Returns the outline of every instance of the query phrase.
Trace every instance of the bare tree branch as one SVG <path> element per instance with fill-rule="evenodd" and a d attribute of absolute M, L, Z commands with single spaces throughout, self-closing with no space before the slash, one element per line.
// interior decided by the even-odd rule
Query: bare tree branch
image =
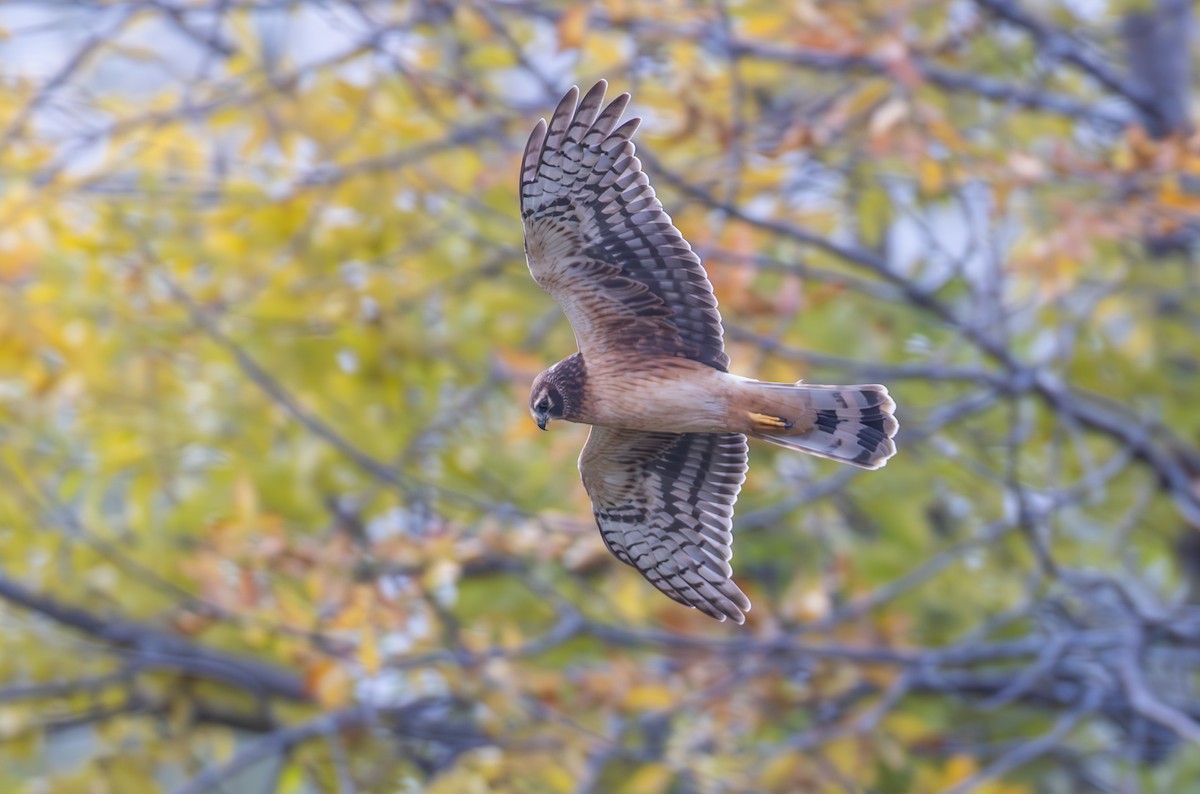
<path fill-rule="evenodd" d="M 1124 127 L 1131 119 L 1127 113 L 1084 102 L 1069 96 L 1006 82 L 988 76 L 950 69 L 916 55 L 910 55 L 909 60 L 921 78 L 947 91 L 973 94 L 989 100 L 1045 112 L 1049 112 L 1114 127 Z M 844 55 L 810 51 L 764 43 L 741 40 L 729 44 L 739 56 L 779 62 L 806 69 L 887 75 L 890 71 L 887 63 L 876 57 L 864 55 Z"/>
<path fill-rule="evenodd" d="M 78 607 L 70 606 L 26 588 L 0 572 L 0 599 L 30 611 L 61 625 L 103 641 L 122 653 L 130 667 L 140 670 L 164 669 L 218 681 L 244 689 L 257 695 L 279 697 L 292 701 L 307 702 L 312 698 L 300 677 L 293 673 L 256 660 L 219 652 L 182 638 L 136 623 L 117 618 L 106 618 Z"/>
<path fill-rule="evenodd" d="M 1048 57 L 1059 58 L 1083 71 L 1105 87 L 1136 105 L 1140 111 L 1153 115 L 1158 114 L 1152 97 L 1145 88 L 1121 74 L 1108 62 L 1083 46 L 1074 38 L 1023 10 L 1014 0 L 975 0 L 977 4 L 1005 21 L 1023 29 L 1032 36 Z"/>
<path fill-rule="evenodd" d="M 259 763 L 283 756 L 295 747 L 316 738 L 333 736 L 349 727 L 368 724 L 377 718 L 369 707 L 360 705 L 320 715 L 300 724 L 281 728 L 243 747 L 228 762 L 211 767 L 175 789 L 173 794 L 201 794 L 208 791 L 223 791 L 224 783 L 241 772 Z"/>

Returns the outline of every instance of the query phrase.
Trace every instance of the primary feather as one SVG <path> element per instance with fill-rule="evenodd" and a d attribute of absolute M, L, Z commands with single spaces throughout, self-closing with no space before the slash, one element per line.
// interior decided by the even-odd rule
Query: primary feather
<path fill-rule="evenodd" d="M 645 355 L 684 356 L 722 370 L 727 369 L 722 327 L 712 288 L 698 257 L 664 211 L 634 152 L 634 144 L 629 139 L 638 126 L 637 118 L 616 126 L 630 96 L 622 94 L 601 110 L 607 85 L 602 80 L 576 105 L 578 89 L 568 91 L 547 125 L 540 121 L 527 142 L 521 170 L 522 217 L 525 225 L 527 258 L 533 279 L 555 298 L 569 318 L 582 354 L 630 348 Z"/>

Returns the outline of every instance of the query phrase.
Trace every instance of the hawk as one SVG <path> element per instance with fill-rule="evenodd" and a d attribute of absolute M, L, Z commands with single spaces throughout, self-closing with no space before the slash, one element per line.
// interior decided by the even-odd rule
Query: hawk
<path fill-rule="evenodd" d="M 641 119 L 620 120 L 631 98 L 626 92 L 604 105 L 607 83 L 601 80 L 580 101 L 578 88 L 570 88 L 549 120 L 537 122 L 525 148 L 520 173 L 520 199 L 527 263 L 534 280 L 557 301 L 573 328 L 579 350 L 538 375 L 531 388 L 530 413 L 540 429 L 559 419 L 592 426 L 577 465 L 607 548 L 669 597 L 718 620 L 743 623 L 751 602 L 731 579 L 732 512 L 748 468 L 748 437 L 867 469 L 881 468 L 895 452 L 895 404 L 883 385 L 830 386 L 762 382 L 729 373 L 717 300 L 702 264 L 658 201 L 630 141 Z"/>

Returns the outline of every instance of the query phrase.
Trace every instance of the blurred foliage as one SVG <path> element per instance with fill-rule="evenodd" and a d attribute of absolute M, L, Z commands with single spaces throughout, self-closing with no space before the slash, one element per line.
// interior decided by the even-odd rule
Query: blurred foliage
<path fill-rule="evenodd" d="M 1086 75 L 1035 55 L 1037 42 L 963 2 L 894 2 L 312 3 L 235 0 L 217 3 L 61 2 L 0 7 L 0 578 L 43 598 L 0 609 L 0 791 L 163 791 L 225 771 L 227 790 L 499 792 L 872 791 L 1195 791 L 1200 753 L 1186 744 L 1149 763 L 1126 714 L 1036 695 L 1037 676 L 1004 698 L 961 684 L 931 653 L 1111 626 L 1064 572 L 1106 575 L 1173 605 L 1188 584 L 1174 558 L 1195 497 L 1179 490 L 1196 476 L 1199 283 L 1190 257 L 1151 257 L 1145 239 L 1185 231 L 1200 213 L 1200 143 L 1182 136 L 1153 141 L 1135 124 L 1116 124 L 1110 95 Z M 735 572 L 755 604 L 746 627 L 719 625 L 662 597 L 604 550 L 573 466 L 587 430 L 567 425 L 539 434 L 525 407 L 535 372 L 575 350 L 569 325 L 526 273 L 514 185 L 524 137 L 568 85 L 603 78 L 634 95 L 639 150 L 673 220 L 703 256 L 722 307 L 735 371 L 764 379 L 888 383 L 900 407 L 900 453 L 885 470 L 865 475 L 758 445 L 738 508 Z M 939 83 L 929 65 L 1074 103 L 1066 112 Z M 1045 17 L 1110 43 L 1122 9 L 1084 21 L 1062 3 Z M 222 654 L 224 674 L 155 648 L 164 635 Z M 302 688 L 261 689 L 237 671 L 252 659 Z M 70 605 L 132 634 L 85 630 L 47 605 Z M 1012 676 L 1038 658 L 1039 641 L 1023 656 L 979 657 Z M 1181 708 L 1196 687 L 1193 666 L 1165 690 Z M 1047 735 L 1054 741 L 1014 760 L 1009 749 Z"/>

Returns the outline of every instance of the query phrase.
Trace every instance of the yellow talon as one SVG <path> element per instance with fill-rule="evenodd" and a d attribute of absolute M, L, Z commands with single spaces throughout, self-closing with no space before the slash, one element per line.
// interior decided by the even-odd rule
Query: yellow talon
<path fill-rule="evenodd" d="M 794 424 L 780 417 L 773 416 L 754 412 L 748 412 L 748 417 L 755 426 L 761 430 L 789 430 Z"/>

